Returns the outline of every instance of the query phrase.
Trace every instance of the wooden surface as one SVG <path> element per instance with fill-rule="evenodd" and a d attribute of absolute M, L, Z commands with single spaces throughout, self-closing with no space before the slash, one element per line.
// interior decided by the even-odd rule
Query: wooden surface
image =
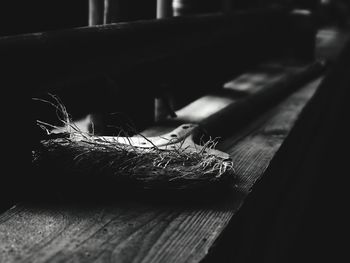
<path fill-rule="evenodd" d="M 156 199 L 120 198 L 105 204 L 67 205 L 65 201 L 47 204 L 18 204 L 0 216 L 0 262 L 150 262 L 197 262 L 204 258 L 216 240 L 240 207 L 256 181 L 261 177 L 284 140 L 289 133 L 303 108 L 313 95 L 320 81 L 318 79 L 294 93 L 281 103 L 258 118 L 243 130 L 222 141 L 219 148 L 231 155 L 239 178 L 237 185 L 228 192 L 218 196 L 201 196 L 199 200 L 194 197 L 190 202 L 175 201 L 157 197 Z"/>
<path fill-rule="evenodd" d="M 286 61 L 278 59 L 263 62 L 251 68 L 242 74 L 231 79 L 223 84 L 223 88 L 206 94 L 192 101 L 188 104 L 175 112 L 176 117 L 169 117 L 163 121 L 158 122 L 149 129 L 143 130 L 144 136 L 160 136 L 164 131 L 164 129 L 171 130 L 184 123 L 194 123 L 198 124 L 212 136 L 223 137 L 238 128 L 245 125 L 251 119 L 258 115 L 309 81 L 321 75 L 327 68 L 327 63 L 322 59 L 307 63 L 300 61 Z M 229 119 L 236 123 L 236 125 L 227 126 L 225 122 Z"/>
<path fill-rule="evenodd" d="M 278 106 L 266 113 L 245 129 L 225 139 L 220 145 L 220 149 L 229 153 L 232 157 L 240 179 L 236 187 L 230 192 L 216 197 L 212 195 L 184 202 L 171 200 L 162 197 L 150 198 L 135 196 L 126 196 L 122 198 L 116 192 L 117 199 L 103 203 L 75 204 L 64 198 L 56 200 L 53 192 L 43 196 L 42 202 L 18 204 L 0 215 L 0 262 L 79 262 L 83 261 L 108 262 L 116 259 L 120 262 L 197 262 L 204 258 L 242 205 L 245 197 L 249 194 L 254 184 L 264 173 L 291 129 L 300 112 L 313 94 L 317 86 L 317 82 L 300 90 Z M 93 72 L 94 68 L 89 66 L 108 61 L 104 66 L 107 72 L 118 71 L 118 66 L 109 68 L 111 64 L 109 51 L 115 49 L 115 42 L 111 41 L 114 30 L 118 30 L 117 36 L 132 36 L 133 32 L 140 30 L 147 33 L 139 35 L 136 42 L 143 46 L 143 39 L 149 40 L 160 32 L 162 37 L 174 36 L 161 44 L 170 49 L 160 50 L 149 41 L 150 52 L 140 52 L 130 56 L 121 56 L 118 65 L 138 65 L 156 58 L 161 60 L 173 56 L 173 50 L 180 47 L 188 53 L 192 51 L 184 37 L 184 42 L 170 44 L 177 36 L 171 34 L 178 30 L 190 35 L 196 24 L 187 31 L 182 29 L 187 25 L 179 20 L 168 20 L 153 26 L 153 21 L 128 25 L 113 25 L 104 27 L 33 35 L 2 39 L 1 44 L 1 51 L 9 55 L 16 54 L 15 62 L 26 60 L 27 64 L 15 63 L 15 69 L 22 64 L 22 70 L 29 68 L 36 72 L 35 76 L 27 86 L 36 88 L 34 80 L 57 81 L 57 73 L 64 75 L 60 70 L 64 70 L 67 54 L 59 58 L 65 51 L 84 50 L 83 54 L 71 57 L 79 66 L 87 46 L 92 47 L 110 45 L 101 54 L 98 50 L 95 58 L 82 67 L 82 72 L 73 67 L 67 71 L 75 76 L 81 73 Z M 56 55 L 46 57 L 39 68 L 31 68 L 31 60 L 22 57 L 16 61 L 23 53 L 19 52 L 24 45 L 30 50 L 45 47 L 47 43 L 51 48 L 61 50 Z M 101 42 L 88 42 L 90 33 L 98 39 L 103 35 Z M 193 47 L 201 36 L 200 32 L 191 43 Z M 234 39 L 238 40 L 246 34 L 240 31 Z M 252 24 L 250 28 L 255 33 L 261 30 Z M 23 78 L 22 74 L 14 74 L 17 80 Z M 129 50 L 132 55 L 136 47 L 132 45 Z M 13 85 L 11 90 L 17 91 L 19 86 Z M 253 37 L 264 37 L 264 32 Z M 168 32 L 169 26 L 176 30 Z M 242 41 L 239 47 L 248 44 Z M 257 54 L 265 54 L 258 49 Z M 146 34 L 153 30 L 153 35 Z M 228 126 L 236 124 L 227 122 Z M 14 70 L 13 74 L 21 71 Z M 237 29 L 243 28 L 240 24 Z M 242 66 L 236 61 L 238 67 Z M 18 168 L 9 166 L 14 170 Z M 251 47 L 257 47 L 251 43 Z"/>
<path fill-rule="evenodd" d="M 287 30 L 298 26 L 292 22 L 296 17 L 283 9 L 238 11 L 231 14 L 211 14 L 130 22 L 38 33 L 0 38 L 0 53 L 2 58 L 0 63 L 7 71 L 4 75 L 10 79 L 3 89 L 9 97 L 14 96 L 16 90 L 25 90 L 20 96 L 29 101 L 33 96 L 46 99 L 47 91 L 60 97 L 75 120 L 91 113 L 100 113 L 105 116 L 106 127 L 114 127 L 123 125 L 112 117 L 110 113 L 120 112 L 131 119 L 136 129 L 140 131 L 151 124 L 154 119 L 154 97 L 163 95 L 168 92 L 175 95 L 176 110 L 197 97 L 208 92 L 222 87 L 222 83 L 264 60 L 278 57 L 291 47 L 288 38 L 296 38 L 309 43 L 308 38 L 301 37 L 305 33 L 312 36 L 314 32 L 308 29 L 300 28 L 300 32 Z M 50 120 L 56 116 L 50 116 L 50 109 L 39 106 L 39 110 L 28 101 L 32 110 L 20 109 L 33 124 L 38 119 Z M 38 132 L 34 125 L 31 138 L 36 141 Z M 111 131 L 102 131 L 110 135 Z"/>
<path fill-rule="evenodd" d="M 284 142 L 278 153 L 263 177 L 255 186 L 237 215 L 230 223 L 215 249 L 211 251 L 211 256 L 206 258 L 205 263 L 214 262 L 341 262 L 348 257 L 347 244 L 346 240 L 349 221 L 347 211 L 349 196 L 347 177 L 350 141 L 348 137 L 350 133 L 348 122 L 349 117 L 350 77 L 350 41 L 340 49 L 333 49 L 334 44 L 338 46 L 344 41 L 340 41 L 331 44 L 330 49 L 321 56 L 339 53 L 339 58 L 331 57 L 335 64 L 325 76 L 316 93 L 305 109 L 295 125 L 292 132 Z"/>
<path fill-rule="evenodd" d="M 285 10 L 265 10 L 236 12 L 228 15 L 218 14 L 211 14 L 162 19 L 155 19 L 78 28 L 4 37 L 0 38 L 0 53 L 2 57 L 1 65 L 13 63 L 16 67 L 14 71 L 17 75 L 26 76 L 32 85 L 29 94 L 35 94 L 39 90 L 57 90 L 57 86 L 94 76 L 107 76 L 113 79 L 118 79 L 118 85 L 136 81 L 134 89 L 143 94 L 147 92 L 140 90 L 141 83 L 137 82 L 137 78 L 142 79 L 142 85 L 149 84 L 148 92 L 154 91 L 159 83 L 170 79 L 174 80 L 194 78 L 199 81 L 205 72 L 209 73 L 207 77 L 214 78 L 218 74 L 233 74 L 238 64 L 241 71 L 246 64 L 251 65 L 256 63 L 263 57 L 270 57 L 277 53 L 281 53 L 289 44 L 286 39 L 292 37 L 285 29 L 297 27 L 290 21 L 296 18 Z M 224 67 L 229 63 L 233 66 L 230 68 Z M 314 32 L 306 30 L 312 36 Z M 176 89 L 180 89 L 181 85 L 177 85 Z M 306 31 L 300 27 L 300 32 Z"/>

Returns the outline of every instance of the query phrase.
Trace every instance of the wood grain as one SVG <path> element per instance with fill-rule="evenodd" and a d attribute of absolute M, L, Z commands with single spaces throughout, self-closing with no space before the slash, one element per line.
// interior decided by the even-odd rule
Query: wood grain
<path fill-rule="evenodd" d="M 155 201 L 139 200 L 132 201 L 118 200 L 112 205 L 93 205 L 81 206 L 67 205 L 63 203 L 43 205 L 18 204 L 0 216 L 0 262 L 141 262 L 199 262 L 205 255 L 243 203 L 244 199 L 251 190 L 254 184 L 263 174 L 285 138 L 289 133 L 303 108 L 313 95 L 321 79 L 317 79 L 293 94 L 277 106 L 252 123 L 249 127 L 240 133 L 228 138 L 221 143 L 221 149 L 229 153 L 233 159 L 236 170 L 240 181 L 224 199 L 210 202 L 205 199 L 191 205 L 187 203 L 174 203 L 159 199 Z M 213 195 L 207 199 L 215 199 Z"/>

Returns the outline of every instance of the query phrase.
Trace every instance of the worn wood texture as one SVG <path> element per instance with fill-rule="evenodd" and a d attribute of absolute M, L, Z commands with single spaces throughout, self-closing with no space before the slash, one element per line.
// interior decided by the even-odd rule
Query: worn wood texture
<path fill-rule="evenodd" d="M 325 76 L 312 100 L 306 106 L 294 127 L 292 132 L 285 141 L 262 179 L 254 186 L 254 190 L 246 199 L 244 205 L 221 237 L 220 244 L 214 248 L 204 262 L 339 262 L 348 257 L 347 242 L 345 242 L 349 223 L 347 212 L 349 193 L 347 184 L 349 151 L 350 142 L 348 138 L 350 132 L 348 123 L 350 87 L 350 41 L 339 50 L 334 50 L 331 46 L 341 44 L 341 42 L 331 44 L 330 49 L 324 54 L 339 53 L 338 58 L 333 57 L 334 64 Z"/>
<path fill-rule="evenodd" d="M 206 198 L 185 203 L 172 201 L 159 197 L 155 200 L 140 199 L 126 202 L 126 198 L 113 201 L 112 204 L 79 206 L 69 205 L 63 203 L 41 205 L 19 204 L 13 207 L 0 216 L 0 256 L 1 262 L 144 262 L 197 262 L 204 258 L 227 224 L 240 207 L 256 181 L 261 177 L 284 140 L 289 133 L 303 108 L 314 94 L 320 80 L 319 78 L 293 94 L 277 106 L 260 117 L 242 132 L 222 142 L 221 149 L 229 153 L 233 159 L 239 179 L 237 186 L 232 188 L 230 192 L 216 200 L 215 196 L 210 196 Z"/>
<path fill-rule="evenodd" d="M 32 146 L 38 141 L 37 131 L 35 123 L 38 117 L 29 105 L 32 97 L 39 97 L 43 93 L 50 92 L 62 97 L 69 97 L 72 107 L 81 115 L 99 111 L 106 113 L 123 111 L 125 115 L 135 117 L 136 127 L 141 129 L 152 122 L 152 97 L 165 86 L 159 85 L 165 81 L 178 93 L 191 91 L 193 95 L 198 96 L 207 89 L 214 89 L 222 87 L 222 80 L 233 72 L 242 71 L 266 57 L 270 58 L 290 44 L 286 38 L 290 31 L 285 28 L 295 27 L 290 22 L 290 14 L 285 10 L 268 10 L 240 12 L 228 15 L 213 14 L 209 15 L 150 20 L 80 28 L 6 37 L 0 38 L 0 50 L 2 74 L 2 97 L 12 102 L 11 104 L 2 103 L 4 115 L 3 123 L 10 127 L 13 138 L 21 138 L 25 129 L 28 140 L 7 140 L 3 152 L 7 152 L 5 161 L 7 170 L 11 169 L 15 173 L 9 176 L 10 183 L 18 180 L 27 181 L 18 169 L 20 163 L 29 169 Z M 3 136 L 9 136 L 4 128 Z"/>

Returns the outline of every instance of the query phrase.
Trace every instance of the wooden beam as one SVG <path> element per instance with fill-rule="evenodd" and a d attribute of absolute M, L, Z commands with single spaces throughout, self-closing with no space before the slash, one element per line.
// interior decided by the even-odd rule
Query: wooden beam
<path fill-rule="evenodd" d="M 156 16 L 157 18 L 161 18 L 172 17 L 173 15 L 172 4 L 172 0 L 157 0 L 157 7 Z"/>
<path fill-rule="evenodd" d="M 312 97 L 318 86 L 318 82 L 312 82 L 289 97 L 268 113 L 253 122 L 250 129 L 223 142 L 222 150 L 229 152 L 233 160 L 240 181 L 232 194 L 220 196 L 217 200 L 213 194 L 207 199 L 203 198 L 177 202 L 158 197 L 154 200 L 139 199 L 135 196 L 125 196 L 108 204 L 101 204 L 94 206 L 74 206 L 69 200 L 70 206 L 61 202 L 49 205 L 41 205 L 19 204 L 0 216 L 0 256 L 5 262 L 36 261 L 45 262 L 74 260 L 90 262 L 98 260 L 103 262 L 108 260 L 122 262 L 198 262 L 205 258 L 208 252 L 233 217 L 242 205 L 254 184 L 264 173 L 272 159 L 291 130 L 301 111 Z"/>
<path fill-rule="evenodd" d="M 159 19 L 81 28 L 6 37 L 0 38 L 0 53 L 2 57 L 2 64 L 8 61 L 19 64 L 17 69 L 18 75 L 26 74 L 36 82 L 33 87 L 43 87 L 63 79 L 105 74 L 112 76 L 133 79 L 138 75 L 139 79 L 159 81 L 159 71 L 163 71 L 164 79 L 174 79 L 176 73 L 176 79 L 196 79 L 205 72 L 208 77 L 233 71 L 225 66 L 235 59 L 234 65 L 238 65 L 242 68 L 246 65 L 254 64 L 265 57 L 270 57 L 284 49 L 289 44 L 285 42 L 289 22 L 288 13 L 284 10 L 266 10 L 258 11 L 237 12 L 231 15 L 214 14 L 177 18 Z"/>
<path fill-rule="evenodd" d="M 121 4 L 120 1 L 122 0 L 104 0 L 104 24 L 107 24 L 119 22 L 123 20 L 122 11 L 120 4 Z"/>
<path fill-rule="evenodd" d="M 348 184 L 344 183 L 347 178 L 349 139 L 350 130 L 347 122 L 349 109 L 350 63 L 350 42 L 348 42 L 331 68 L 325 75 L 317 91 L 304 110 L 287 139 L 286 139 L 262 180 L 256 183 L 252 192 L 248 197 L 237 218 L 232 221 L 228 231 L 224 234 L 208 262 L 218 262 L 222 261 L 237 262 L 255 262 L 259 261 L 268 262 L 295 262 L 301 259 L 305 262 L 320 262 L 325 260 L 340 261 L 347 255 L 347 250 L 342 249 L 345 234 L 344 230 L 348 225 L 346 208 L 349 198 Z M 237 248 L 236 252 L 227 248 Z"/>
<path fill-rule="evenodd" d="M 306 66 L 294 69 L 292 69 L 280 79 L 274 83 L 272 81 L 271 85 L 267 85 L 262 89 L 254 90 L 250 96 L 243 97 L 241 100 L 237 100 L 236 103 L 232 103 L 208 117 L 200 121 L 200 123 L 207 131 L 211 136 L 225 136 L 225 132 L 232 132 L 226 124 L 225 120 L 229 119 L 236 124 L 230 127 L 240 127 L 256 116 L 260 113 L 266 110 L 277 102 L 304 85 L 306 83 L 319 76 L 323 73 L 326 67 L 324 61 L 316 61 L 316 62 Z M 220 134 L 216 132 L 220 130 Z"/>
<path fill-rule="evenodd" d="M 173 96 L 166 94 L 170 92 L 168 91 L 158 95 L 154 100 L 154 119 L 156 122 L 162 120 L 166 119 L 173 110 L 172 107 Z M 157 19 L 167 18 L 168 17 L 173 17 L 172 0 L 157 0 L 157 6 L 156 15 Z M 161 71 L 160 74 L 162 74 Z"/>
<path fill-rule="evenodd" d="M 103 0 L 89 0 L 89 26 L 98 25 L 103 24 L 104 20 L 104 4 Z"/>

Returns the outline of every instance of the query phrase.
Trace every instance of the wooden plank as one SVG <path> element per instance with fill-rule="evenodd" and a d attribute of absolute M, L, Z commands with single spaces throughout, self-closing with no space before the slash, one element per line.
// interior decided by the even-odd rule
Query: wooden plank
<path fill-rule="evenodd" d="M 217 137 L 223 137 L 245 125 L 253 118 L 270 108 L 306 83 L 319 76 L 326 70 L 326 62 L 321 60 L 310 63 L 306 63 L 295 62 L 291 65 L 282 61 L 272 61 L 261 64 L 251 69 L 243 74 L 224 84 L 224 89 L 207 94 L 190 103 L 176 112 L 177 117 L 168 119 L 160 123 L 161 131 L 165 125 L 168 129 L 175 128 L 182 123 L 198 123 L 210 136 Z M 156 129 L 152 128 L 145 131 L 145 136 L 154 136 Z M 226 126 L 227 120 L 231 120 L 235 125 Z"/>
<path fill-rule="evenodd" d="M 340 54 L 319 87 L 317 92 L 305 109 L 287 139 L 283 144 L 265 176 L 254 186 L 254 190 L 246 199 L 244 205 L 234 220 L 230 222 L 230 230 L 225 232 L 216 248 L 211 251 L 210 256 L 206 258 L 205 262 L 316 262 L 337 262 L 343 260 L 347 255 L 345 238 L 348 225 L 347 209 L 349 197 L 348 185 L 346 181 L 348 165 L 350 141 L 348 139 L 350 132 L 348 121 L 349 106 L 348 99 L 350 95 L 350 41 L 342 50 L 328 50 Z M 238 251 L 229 251 L 234 246 Z"/>
<path fill-rule="evenodd" d="M 235 124 L 231 126 L 240 127 L 248 122 L 253 118 L 274 105 L 279 101 L 290 94 L 298 88 L 299 88 L 307 82 L 320 75 L 321 72 L 325 69 L 323 61 L 318 61 L 299 69 L 297 68 L 293 73 L 293 70 L 279 81 L 272 82 L 272 84 L 254 91 L 254 96 L 247 96 L 235 103 L 229 105 L 221 111 L 219 111 L 200 122 L 206 129 L 211 136 L 227 136 L 227 133 L 232 131 L 226 123 L 226 120 L 231 119 Z M 259 88 L 259 85 L 255 86 Z M 216 132 L 220 130 L 220 133 Z"/>
<path fill-rule="evenodd" d="M 258 185 L 254 194 L 249 200 L 251 205 L 259 208 L 249 215 L 260 217 L 260 223 L 248 226 L 255 234 L 255 243 L 250 242 L 250 251 L 243 251 L 239 258 L 249 262 L 257 259 L 268 262 L 272 259 L 282 263 L 287 257 L 289 262 L 295 262 L 302 258 L 304 262 L 340 261 L 347 256 L 346 244 L 344 240 L 348 224 L 347 209 L 349 197 L 348 185 L 345 181 L 348 174 L 349 127 L 348 123 L 350 74 L 350 42 L 347 42 L 333 66 L 324 79 L 313 99 L 305 110 L 290 136 L 281 150 L 276 163 L 269 172 L 269 176 Z M 271 186 L 268 196 L 263 194 L 263 190 L 267 185 Z M 259 203 L 269 204 L 260 206 Z"/>
<path fill-rule="evenodd" d="M 266 93 L 270 95 L 286 90 L 285 97 L 288 92 L 290 86 L 293 88 L 295 80 L 301 78 L 305 84 L 317 75 L 322 73 L 325 68 L 322 61 L 316 61 L 310 64 L 295 60 L 292 64 L 282 60 L 278 59 L 275 61 L 263 62 L 251 68 L 242 74 L 227 81 L 223 85 L 223 89 L 208 93 L 192 101 L 175 112 L 176 117 L 168 117 L 164 120 L 158 122 L 149 129 L 143 130 L 142 133 L 146 137 L 162 135 L 165 131 L 167 132 L 184 123 L 193 123 L 202 124 L 206 119 L 215 116 L 215 121 L 219 122 L 222 120 L 216 120 L 219 113 L 223 111 L 227 111 L 228 107 L 231 106 L 230 112 L 237 111 L 237 108 L 232 109 L 233 104 L 239 104 L 238 108 L 244 108 L 239 111 L 243 113 L 245 108 L 249 108 L 250 104 L 247 105 L 247 101 L 252 100 L 252 97 L 261 97 L 261 95 Z M 235 114 L 236 121 L 247 116 L 243 114 Z M 287 82 L 289 85 L 282 85 Z M 233 116 L 229 117 L 232 121 Z M 274 103 L 278 103 L 278 99 Z"/>
<path fill-rule="evenodd" d="M 188 203 L 170 201 L 165 199 L 156 201 L 145 200 L 125 201 L 129 198 L 117 200 L 111 205 L 103 205 L 80 207 L 69 206 L 63 203 L 56 205 L 38 206 L 27 204 L 19 204 L 0 216 L 0 258 L 5 262 L 75 262 L 80 261 L 93 262 L 197 262 L 204 258 L 210 248 L 241 205 L 256 181 L 261 177 L 283 141 L 291 130 L 301 111 L 313 95 L 320 81 L 319 79 L 307 85 L 289 97 L 276 107 L 256 120 L 247 130 L 223 141 L 221 150 L 229 152 L 233 159 L 239 179 L 238 185 L 223 199 L 216 200 L 211 195 L 211 201 L 204 199 Z"/>
<path fill-rule="evenodd" d="M 112 78 L 118 78 L 118 83 L 121 87 L 124 81 L 128 84 L 138 78 L 142 79 L 142 83 L 151 82 L 148 88 L 159 89 L 158 82 L 163 82 L 167 79 L 180 80 L 194 78 L 199 79 L 208 71 L 208 78 L 219 74 L 231 74 L 238 67 L 242 70 L 247 64 L 252 65 L 263 58 L 273 56 L 277 53 L 281 54 L 283 49 L 290 45 L 286 41 L 286 28 L 296 26 L 290 24 L 292 16 L 285 10 L 262 10 L 256 11 L 238 12 L 228 15 L 216 14 L 138 21 L 86 27 L 5 37 L 0 38 L 0 53 L 2 57 L 1 63 L 6 69 L 6 64 L 13 63 L 17 66 L 14 70 L 17 75 L 27 77 L 26 81 L 31 83 L 31 94 L 39 88 L 52 91 L 53 86 L 61 81 L 73 81 L 80 78 L 95 76 L 107 75 Z M 135 84 L 140 93 L 140 82 Z M 226 67 L 229 63 L 233 67 Z"/>

